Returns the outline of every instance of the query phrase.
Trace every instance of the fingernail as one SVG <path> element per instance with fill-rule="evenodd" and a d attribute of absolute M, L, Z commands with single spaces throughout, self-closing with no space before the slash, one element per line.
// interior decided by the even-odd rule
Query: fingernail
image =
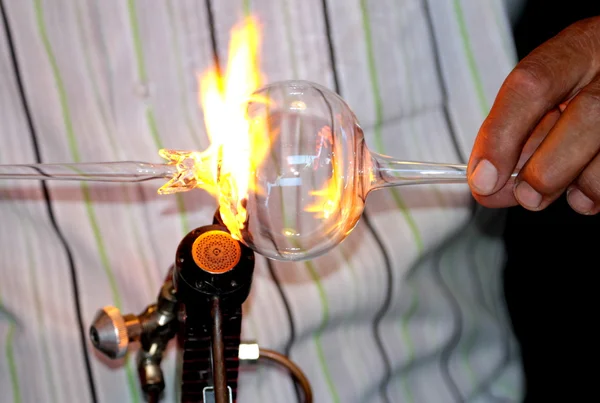
<path fill-rule="evenodd" d="M 540 205 L 542 201 L 542 196 L 526 182 L 521 182 L 517 184 L 514 192 L 516 200 L 524 207 L 530 209 L 537 209 Z"/>
<path fill-rule="evenodd" d="M 570 206 L 577 212 L 581 214 L 589 214 L 595 206 L 594 202 L 589 198 L 581 191 L 579 189 L 573 188 L 568 191 L 567 196 L 567 200 Z"/>
<path fill-rule="evenodd" d="M 481 160 L 477 165 L 471 176 L 471 185 L 475 188 L 476 192 L 480 194 L 485 195 L 491 194 L 495 187 L 498 180 L 498 172 L 496 168 L 492 163 L 487 160 Z"/>

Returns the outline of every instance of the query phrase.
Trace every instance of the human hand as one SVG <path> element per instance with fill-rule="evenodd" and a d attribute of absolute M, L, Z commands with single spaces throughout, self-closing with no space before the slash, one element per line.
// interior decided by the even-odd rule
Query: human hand
<path fill-rule="evenodd" d="M 600 208 L 600 16 L 575 23 L 536 49 L 519 63 L 503 83 L 492 108 L 479 131 L 469 162 L 468 177 L 473 196 L 481 204 L 488 207 L 507 207 L 519 204 L 532 211 L 543 210 L 567 190 L 567 199 L 573 209 L 582 214 L 598 214 Z M 519 171 L 517 178 L 511 178 L 511 173 Z"/>

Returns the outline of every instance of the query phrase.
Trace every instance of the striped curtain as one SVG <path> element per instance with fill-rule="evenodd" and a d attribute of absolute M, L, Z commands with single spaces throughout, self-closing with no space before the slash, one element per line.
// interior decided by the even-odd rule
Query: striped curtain
<path fill-rule="evenodd" d="M 156 161 L 158 148 L 203 149 L 209 144 L 198 102 L 197 75 L 212 64 L 214 55 L 226 62 L 230 28 L 248 13 L 255 15 L 263 26 L 262 67 L 268 80 L 303 79 L 317 82 L 341 94 L 359 116 L 370 149 L 402 159 L 465 163 L 480 125 L 515 58 L 506 9 L 501 0 L 205 0 L 123 1 L 109 0 L 0 0 L 0 163 L 79 162 L 125 160 Z M 290 355 L 309 376 L 317 403 L 402 402 L 518 402 L 522 396 L 521 367 L 503 299 L 501 275 L 504 253 L 501 241 L 502 214 L 475 208 L 465 185 L 421 186 L 384 189 L 369 196 L 365 215 L 349 238 L 327 255 L 309 262 L 285 263 L 258 258 L 251 295 L 245 305 L 243 337 Z M 98 308 L 113 304 L 125 312 L 138 312 L 154 300 L 181 238 L 191 229 L 209 223 L 217 205 L 212 198 L 200 191 L 174 196 L 157 196 L 155 183 L 127 185 L 1 181 L 0 192 L 0 402 L 143 402 L 133 359 L 108 363 L 92 349 L 86 332 Z M 298 399 L 290 376 L 279 370 L 261 366 L 241 373 L 238 402 L 294 402 Z M 178 402 L 177 354 L 171 347 L 162 365 L 167 378 L 165 402 Z"/>

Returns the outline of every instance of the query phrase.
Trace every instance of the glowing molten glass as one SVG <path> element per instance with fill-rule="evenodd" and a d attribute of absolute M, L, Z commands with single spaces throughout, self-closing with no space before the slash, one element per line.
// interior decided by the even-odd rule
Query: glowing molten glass
<path fill-rule="evenodd" d="M 315 214 L 315 218 L 327 219 L 332 216 L 336 210 L 340 208 L 340 199 L 342 194 L 344 162 L 342 158 L 332 159 L 331 177 L 325 181 L 325 183 L 321 189 L 308 192 L 313 198 L 313 202 L 304 207 L 304 211 Z M 325 126 L 317 133 L 316 159 L 324 155 L 341 156 L 342 152 L 341 145 L 339 141 L 334 142 L 331 127 Z"/>

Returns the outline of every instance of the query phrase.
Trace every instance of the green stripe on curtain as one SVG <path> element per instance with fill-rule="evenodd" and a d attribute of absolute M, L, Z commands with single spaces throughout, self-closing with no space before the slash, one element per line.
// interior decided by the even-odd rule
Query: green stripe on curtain
<path fill-rule="evenodd" d="M 361 6 L 363 27 L 368 61 L 368 66 L 375 107 L 376 111 L 376 118 L 374 126 L 375 146 L 378 153 L 384 153 L 384 146 L 382 137 L 383 109 L 382 98 L 380 93 L 375 60 L 373 49 L 372 36 L 370 24 L 368 8 L 365 0 L 360 1 Z M 423 251 L 423 244 L 421 235 L 414 219 L 408 210 L 404 201 L 395 189 L 389 189 L 391 194 L 402 213 L 413 234 L 414 239 L 419 253 Z"/>
<path fill-rule="evenodd" d="M 329 369 L 328 369 L 321 341 L 322 334 L 327 326 L 329 319 L 329 306 L 326 292 L 312 261 L 307 261 L 305 264 L 317 288 L 322 308 L 322 319 L 320 324 L 314 335 L 314 339 L 317 349 L 318 359 L 331 395 L 334 402 L 340 403 L 340 399 L 336 389 Z"/>
<path fill-rule="evenodd" d="M 40 299 L 39 286 L 35 272 L 36 263 L 34 259 L 34 253 L 27 254 L 27 264 L 29 279 L 32 285 L 33 291 L 33 297 L 35 309 L 37 329 L 39 333 L 43 358 L 43 365 L 47 382 L 51 397 L 51 402 L 58 403 L 53 372 L 50 365 L 49 348 L 46 335 L 42 301 Z M 5 311 L 10 322 L 5 347 L 5 352 L 9 369 L 9 374 L 13 391 L 14 403 L 21 402 L 21 393 L 14 353 L 14 334 L 17 329 L 16 323 L 11 319 L 9 314 L 3 306 L 1 294 L 0 295 L 0 312 Z M 28 231 L 24 229 L 24 245 L 31 245 L 35 243 L 30 240 Z M 3 197 L 7 202 L 12 203 L 8 194 L 4 194 Z"/>
<path fill-rule="evenodd" d="M 136 62 L 138 73 L 138 77 L 142 84 L 146 84 L 148 79 L 144 60 L 143 49 L 135 5 L 135 0 L 128 0 L 128 10 L 132 33 Z M 153 141 L 158 149 L 164 148 L 158 129 L 152 105 L 146 104 L 146 119 Z M 186 234 L 190 231 L 187 219 L 185 205 L 182 194 L 178 193 L 174 195 L 180 216 L 183 233 Z"/>
<path fill-rule="evenodd" d="M 477 98 L 479 102 L 482 115 L 486 115 L 489 111 L 489 106 L 485 96 L 483 85 L 473 52 L 465 19 L 460 0 L 453 0 L 454 12 L 459 28 L 465 54 L 472 79 L 475 85 Z"/>
<path fill-rule="evenodd" d="M 176 65 L 178 84 L 180 88 L 181 97 L 180 101 L 183 109 L 187 128 L 198 150 L 203 149 L 200 137 L 194 128 L 194 126 L 188 107 L 189 106 L 185 83 L 185 75 L 183 65 L 181 58 L 181 51 L 179 41 L 179 33 L 175 21 L 173 6 L 171 1 L 167 1 L 166 4 L 170 29 L 172 33 L 172 43 L 174 58 Z"/>
<path fill-rule="evenodd" d="M 80 162 L 81 160 L 74 132 L 66 93 L 63 82 L 46 30 L 41 0 L 35 0 L 35 11 L 38 30 L 41 37 L 48 60 L 51 66 L 58 93 L 68 142 L 72 158 L 74 162 Z M 121 298 L 117 286 L 115 277 L 110 264 L 102 236 L 99 227 L 87 184 L 83 183 L 81 187 L 83 197 L 89 222 L 94 235 L 101 263 L 107 277 L 111 289 L 113 302 L 116 307 L 120 309 L 122 308 Z M 137 382 L 129 360 L 127 360 L 125 366 L 128 385 L 133 401 L 137 403 L 140 399 Z"/>
<path fill-rule="evenodd" d="M 14 349 L 14 334 L 16 330 L 16 324 L 11 321 L 8 328 L 4 349 L 8 367 L 9 371 L 9 375 L 12 387 L 13 403 L 21 403 L 22 399 L 19 384 L 20 384 L 18 374 L 15 358 Z M 0 311 L 6 311 L 2 302 L 2 297 L 0 294 Z"/>
<path fill-rule="evenodd" d="M 143 263 L 144 275 L 150 295 L 155 295 L 159 287 L 155 280 L 156 277 L 150 272 L 147 254 L 147 248 L 143 248 L 143 244 L 137 223 L 132 212 L 132 200 L 129 193 L 128 184 L 120 184 L 124 198 L 126 208 L 128 212 L 127 216 L 130 224 L 129 226 L 133 232 L 137 253 Z M 95 77 L 89 52 L 90 47 L 84 43 L 82 47 L 82 52 L 87 72 L 87 77 L 92 85 L 92 89 L 94 93 L 94 99 L 99 111 L 104 133 L 108 137 L 112 152 L 112 158 L 116 161 L 121 159 L 118 146 L 106 112 L 102 104 L 99 87 Z M 83 26 L 83 20 L 81 10 L 81 4 L 76 4 L 76 19 L 79 32 L 81 36 L 87 40 Z"/>
<path fill-rule="evenodd" d="M 34 258 L 35 253 L 26 253 L 27 257 L 28 269 L 30 281 L 33 287 L 33 296 L 35 307 L 36 319 L 36 323 L 39 333 L 43 358 L 43 365 L 46 379 L 50 393 L 50 401 L 54 403 L 58 403 L 57 394 L 54 377 L 50 361 L 48 341 L 46 336 L 44 308 L 40 296 L 40 289 L 38 281 L 39 277 L 35 273 L 36 262 Z M 31 245 L 35 244 L 29 239 L 29 233 L 25 230 L 25 245 Z"/>
<path fill-rule="evenodd" d="M 377 152 L 384 153 L 384 146 L 382 136 L 383 112 L 382 98 L 380 92 L 375 59 L 373 48 L 371 27 L 368 7 L 365 0 L 361 0 L 360 2 L 364 35 L 368 61 L 368 66 L 372 90 L 376 111 L 376 118 L 374 127 L 375 143 Z M 404 345 L 408 348 L 408 361 L 409 365 L 413 361 L 415 356 L 414 343 L 410 335 L 409 328 L 409 323 L 412 318 L 418 309 L 419 301 L 418 296 L 411 281 L 406 283 L 411 296 L 411 302 L 407 312 L 402 315 L 401 326 L 401 333 Z M 395 189 L 389 189 L 391 194 L 404 217 L 412 233 L 419 255 L 423 250 L 423 244 L 421 235 L 414 219 L 408 210 L 405 203 Z M 403 387 L 406 398 L 402 401 L 410 402 L 414 402 L 414 396 L 405 378 L 403 378 Z"/>

